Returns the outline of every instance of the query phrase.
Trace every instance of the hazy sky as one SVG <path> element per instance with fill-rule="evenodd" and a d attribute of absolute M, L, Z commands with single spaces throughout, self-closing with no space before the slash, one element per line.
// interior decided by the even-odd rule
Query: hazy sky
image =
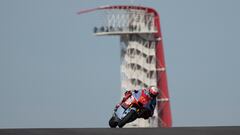
<path fill-rule="evenodd" d="M 81 9 L 103 5 L 124 4 L 131 4 L 130 0 L 33 0 L 0 0 L 0 128 L 41 128 L 46 127 L 50 128 L 59 127 L 107 127 L 114 105 L 120 100 L 120 46 L 118 37 L 95 37 L 92 33 L 93 27 L 100 24 L 99 15 L 94 13 L 79 16 L 75 13 Z M 160 13 L 163 38 L 167 69 L 169 89 L 171 100 L 171 107 L 173 119 L 173 126 L 225 126 L 240 125 L 240 59 L 240 42 L 239 38 L 240 28 L 240 0 L 136 0 L 136 4 L 153 7 Z"/>

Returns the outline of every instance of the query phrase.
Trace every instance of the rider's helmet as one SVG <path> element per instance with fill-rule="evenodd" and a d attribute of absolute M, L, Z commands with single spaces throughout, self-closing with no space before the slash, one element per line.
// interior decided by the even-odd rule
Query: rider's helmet
<path fill-rule="evenodd" d="M 156 87 L 153 86 L 149 87 L 149 93 L 151 97 L 156 97 L 159 93 L 159 89 Z"/>

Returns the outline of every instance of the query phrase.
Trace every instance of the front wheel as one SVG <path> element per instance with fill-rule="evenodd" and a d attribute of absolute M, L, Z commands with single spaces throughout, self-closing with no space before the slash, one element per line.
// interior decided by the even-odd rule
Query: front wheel
<path fill-rule="evenodd" d="M 121 121 L 120 120 L 118 124 L 119 128 L 121 128 L 127 123 L 131 121 L 134 121 L 137 117 L 136 118 L 137 115 L 135 110 L 131 110 Z"/>
<path fill-rule="evenodd" d="M 116 128 L 118 124 L 118 122 L 117 122 L 115 117 L 113 115 L 109 121 L 109 126 L 112 128 Z"/>

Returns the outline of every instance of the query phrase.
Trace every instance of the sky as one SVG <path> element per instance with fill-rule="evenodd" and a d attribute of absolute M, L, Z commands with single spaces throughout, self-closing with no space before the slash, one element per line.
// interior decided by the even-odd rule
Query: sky
<path fill-rule="evenodd" d="M 96 12 L 79 16 L 75 13 L 80 10 L 104 5 L 131 4 L 131 0 L 50 0 L 21 0 L 0 0 L 0 128 L 70 128 L 93 127 L 108 127 L 108 121 L 111 116 L 113 108 L 120 99 L 120 48 L 119 37 L 97 37 L 93 35 L 93 26 L 99 26 L 102 20 Z M 136 0 L 134 4 L 156 8 L 160 15 L 167 71 L 173 124 L 174 127 L 197 126 L 240 126 L 240 82 L 240 60 L 240 42 L 239 37 L 240 25 L 240 1 L 235 0 Z"/>

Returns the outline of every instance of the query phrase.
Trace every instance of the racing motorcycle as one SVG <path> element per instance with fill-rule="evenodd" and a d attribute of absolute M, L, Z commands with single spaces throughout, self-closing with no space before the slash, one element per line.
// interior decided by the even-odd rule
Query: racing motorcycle
<path fill-rule="evenodd" d="M 116 128 L 117 126 L 120 128 L 122 128 L 124 125 L 133 121 L 140 117 L 144 112 L 143 105 L 147 104 L 149 101 L 149 99 L 139 92 L 132 92 L 131 95 L 126 98 L 125 101 L 121 102 L 119 106 L 116 108 L 115 109 L 113 115 L 110 119 L 109 122 L 109 126 L 112 128 Z"/>

